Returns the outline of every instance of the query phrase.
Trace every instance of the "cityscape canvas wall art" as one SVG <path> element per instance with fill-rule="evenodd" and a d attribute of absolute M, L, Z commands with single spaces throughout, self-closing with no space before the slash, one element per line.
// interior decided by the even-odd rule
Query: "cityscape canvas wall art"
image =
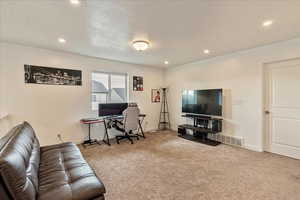
<path fill-rule="evenodd" d="M 60 85 L 82 86 L 82 72 L 79 70 L 66 69 L 58 68 L 47 67 L 30 65 L 24 65 L 25 75 L 25 83 L 36 84 Z"/>

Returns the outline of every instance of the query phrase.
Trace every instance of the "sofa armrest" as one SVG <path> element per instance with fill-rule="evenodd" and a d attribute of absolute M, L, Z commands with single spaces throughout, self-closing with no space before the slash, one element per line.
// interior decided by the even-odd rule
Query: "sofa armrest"
<path fill-rule="evenodd" d="M 70 142 L 64 142 L 66 143 L 62 143 L 53 145 L 43 146 L 41 147 L 41 151 L 46 151 L 59 148 L 70 146 L 76 146 L 74 143 Z"/>

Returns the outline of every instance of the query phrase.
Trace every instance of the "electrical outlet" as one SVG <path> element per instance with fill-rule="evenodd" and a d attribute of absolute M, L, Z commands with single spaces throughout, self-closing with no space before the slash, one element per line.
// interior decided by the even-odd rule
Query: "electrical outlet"
<path fill-rule="evenodd" d="M 62 139 L 61 134 L 57 134 L 57 138 L 62 142 Z"/>

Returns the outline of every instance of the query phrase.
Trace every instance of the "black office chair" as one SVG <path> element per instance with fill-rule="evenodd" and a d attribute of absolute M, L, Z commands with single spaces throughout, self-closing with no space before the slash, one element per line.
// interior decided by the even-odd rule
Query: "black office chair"
<path fill-rule="evenodd" d="M 139 125 L 139 116 L 140 112 L 139 109 L 135 103 L 129 103 L 127 109 L 123 111 L 123 115 L 124 117 L 123 121 L 118 121 L 116 120 L 112 126 L 113 127 L 117 130 L 123 133 L 122 135 L 117 135 L 116 138 L 118 145 L 120 140 L 127 139 L 133 144 L 133 142 L 132 138 L 137 138 L 135 139 L 139 140 L 139 136 L 133 132 L 138 131 Z"/>

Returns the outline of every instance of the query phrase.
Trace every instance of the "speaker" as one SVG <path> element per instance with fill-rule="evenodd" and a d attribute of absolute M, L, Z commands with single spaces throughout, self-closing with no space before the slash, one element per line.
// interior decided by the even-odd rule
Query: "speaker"
<path fill-rule="evenodd" d="M 212 131 L 219 132 L 223 131 L 222 130 L 222 121 L 220 120 L 212 120 Z"/>

